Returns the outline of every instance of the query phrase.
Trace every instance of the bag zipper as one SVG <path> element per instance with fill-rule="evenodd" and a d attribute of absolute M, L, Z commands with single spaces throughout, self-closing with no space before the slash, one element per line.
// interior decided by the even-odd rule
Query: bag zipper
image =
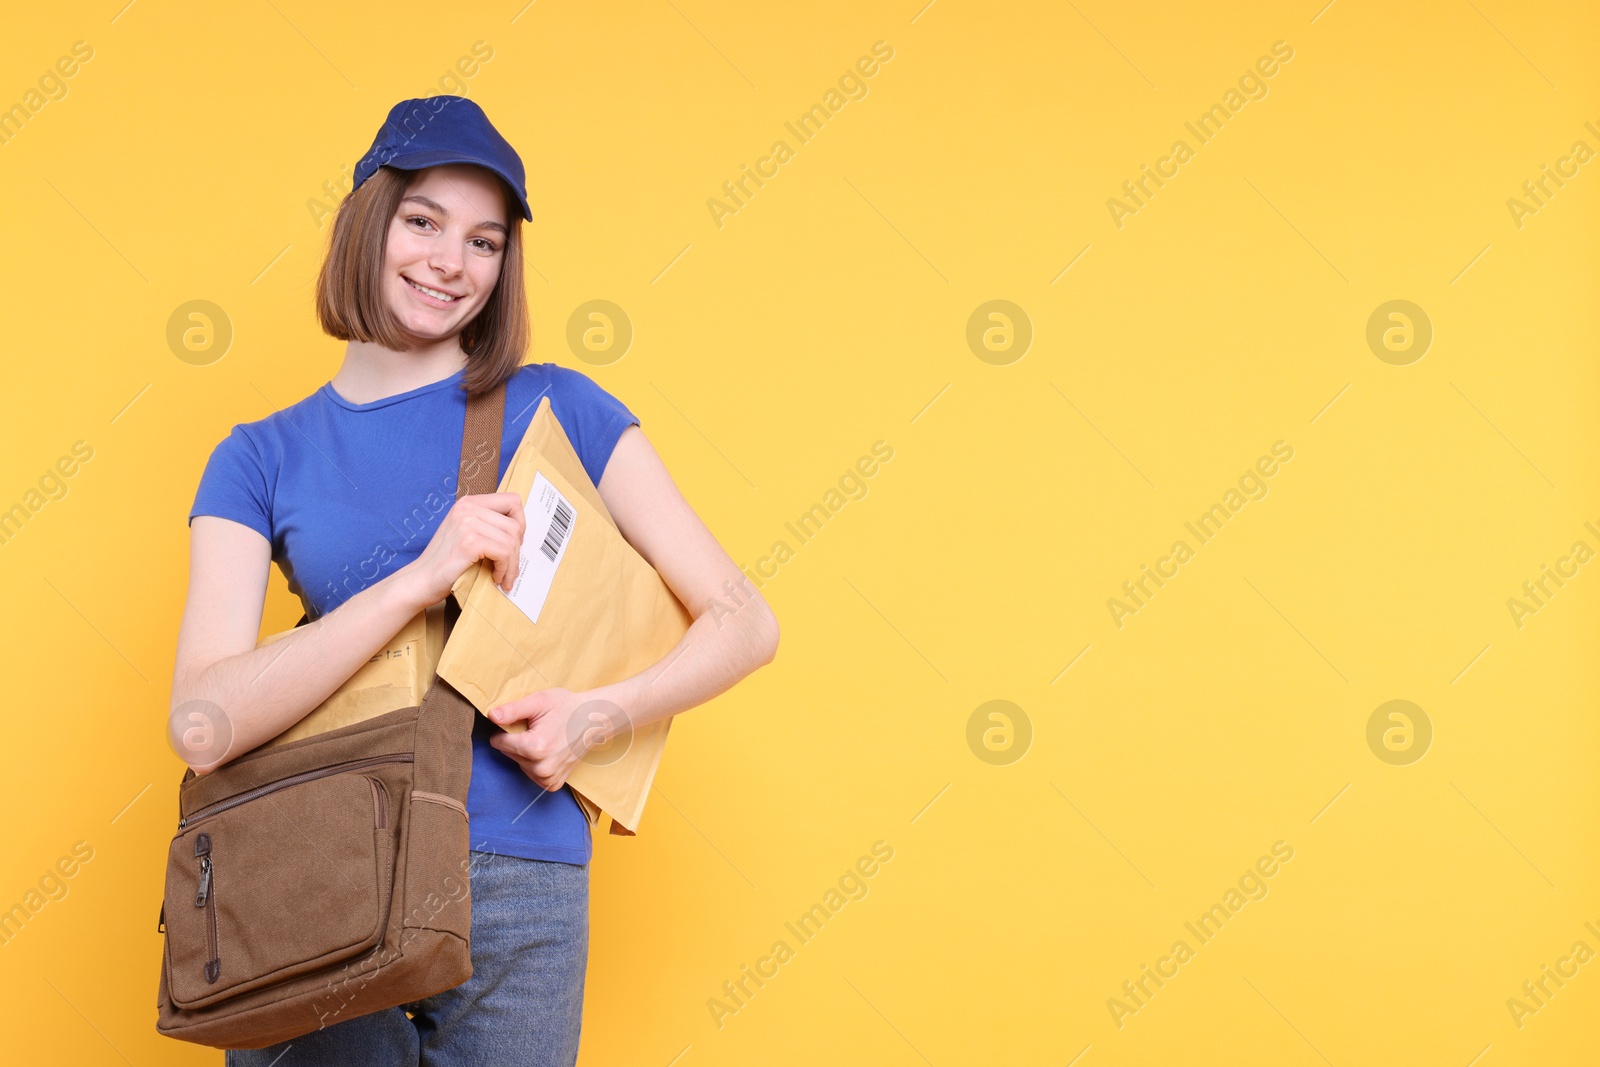
<path fill-rule="evenodd" d="M 336 774 L 392 763 L 409 763 L 414 761 L 413 753 L 398 753 L 387 755 L 361 758 L 305 772 L 259 786 L 232 797 L 206 806 L 180 819 L 178 825 L 179 832 L 201 820 L 284 788 Z"/>
<path fill-rule="evenodd" d="M 212 842 L 209 833 L 202 832 L 195 838 L 195 855 L 200 859 L 200 877 L 194 903 L 197 908 L 202 907 L 206 909 L 208 955 L 204 967 L 204 975 L 207 983 L 215 983 L 220 976 L 220 958 L 216 911 L 215 892 L 212 883 L 213 875 Z"/>

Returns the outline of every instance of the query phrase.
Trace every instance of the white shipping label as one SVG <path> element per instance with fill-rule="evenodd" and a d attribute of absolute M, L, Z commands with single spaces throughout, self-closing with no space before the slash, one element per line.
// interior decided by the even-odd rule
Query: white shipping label
<path fill-rule="evenodd" d="M 542 473 L 537 472 L 525 506 L 526 530 L 520 550 L 520 563 L 518 576 L 508 596 L 532 621 L 537 622 L 550 591 L 555 573 L 563 558 L 575 523 L 576 509 Z"/>

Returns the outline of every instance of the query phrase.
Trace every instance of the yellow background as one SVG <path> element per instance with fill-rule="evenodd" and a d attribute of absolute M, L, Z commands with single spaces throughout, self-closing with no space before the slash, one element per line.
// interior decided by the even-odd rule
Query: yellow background
<path fill-rule="evenodd" d="M 179 4 L 110 2 L 13 9 L 0 40 L 0 107 L 19 100 L 78 39 L 95 54 L 0 152 L 8 315 L 0 508 L 18 502 L 78 439 L 95 455 L 0 552 L 10 698 L 0 762 L 0 908 L 10 907 L 78 840 L 95 855 L 0 953 L 8 1063 L 217 1063 L 222 1054 L 155 1034 L 159 886 L 181 768 L 162 736 L 188 557 L 185 517 L 207 455 L 229 428 L 301 399 L 333 376 L 343 349 L 317 330 L 311 302 L 323 239 L 306 202 L 345 174 L 397 99 L 426 93 L 480 39 L 494 56 L 462 83 L 527 161 L 534 358 L 580 368 L 634 409 L 688 498 L 738 562 L 751 565 L 879 439 L 895 456 L 763 589 L 784 627 L 777 661 L 678 723 L 638 839 L 596 836 L 583 1064 L 1583 1064 L 1600 1057 L 1600 963 L 1592 961 L 1519 1029 L 1505 1003 L 1600 923 L 1593 646 L 1600 624 L 1600 564 L 1590 563 L 1519 629 L 1505 603 L 1600 522 L 1595 443 L 1597 162 L 1517 227 L 1505 202 L 1600 124 L 1594 10 L 1556 2 L 1113 4 L 831 3 L 773 7 L 688 0 L 602 5 Z M 1279 439 L 1295 457 L 1120 630 L 1105 605 Z M 1280 39 L 1295 57 L 1121 229 L 1105 205 Z M 1107 1004 L 1280 839 L 1295 858 L 1120 1029 Z M 880 839 L 895 858 L 720 1028 L 707 1005 Z M 636 336 L 620 362 L 591 366 L 565 346 L 567 316 L 591 298 L 624 307 Z M 1436 333 L 1421 361 L 1394 367 L 1366 347 L 1368 315 L 1394 298 L 1421 305 Z M 1024 308 L 1035 338 L 1020 361 L 991 366 L 966 346 L 967 317 L 992 298 Z M 1367 747 L 1367 718 L 1392 698 L 1423 707 L 1435 734 L 1421 761 L 1390 766 Z M 174 308 L 215 301 L 235 329 L 230 350 L 207 366 L 178 360 L 164 336 Z M 968 717 L 996 698 L 1023 708 L 1034 734 L 1023 758 L 996 767 L 967 746 Z M 881 39 L 895 54 L 808 145 L 783 130 Z M 795 157 L 720 229 L 705 202 L 783 137 Z M 275 570 L 264 632 L 290 626 L 300 611 Z"/>

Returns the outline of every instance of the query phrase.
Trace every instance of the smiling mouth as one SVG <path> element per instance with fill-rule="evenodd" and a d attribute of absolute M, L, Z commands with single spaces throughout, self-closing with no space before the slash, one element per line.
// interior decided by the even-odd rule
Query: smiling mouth
<path fill-rule="evenodd" d="M 460 296 L 424 286 L 402 276 L 409 286 L 416 290 L 437 300 L 452 303 L 460 299 Z"/>

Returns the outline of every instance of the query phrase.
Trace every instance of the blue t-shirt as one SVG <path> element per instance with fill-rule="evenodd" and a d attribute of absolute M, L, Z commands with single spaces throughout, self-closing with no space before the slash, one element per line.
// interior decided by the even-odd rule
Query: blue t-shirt
<path fill-rule="evenodd" d="M 209 457 L 188 518 L 203 514 L 228 518 L 260 532 L 272 545 L 272 557 L 313 620 L 417 558 L 455 500 L 466 406 L 460 370 L 443 380 L 368 403 L 350 403 L 326 383 L 308 398 L 255 422 L 235 425 Z M 499 728 L 480 715 L 475 718 L 473 767 L 467 804 L 472 847 L 518 857 L 585 864 L 593 851 L 588 822 L 567 786 L 551 794 L 533 783 L 514 761 L 487 743 Z M 639 421 L 627 407 L 581 372 L 552 364 L 523 365 L 507 382 L 497 485 L 545 394 L 591 480 L 597 485 L 624 428 Z"/>

